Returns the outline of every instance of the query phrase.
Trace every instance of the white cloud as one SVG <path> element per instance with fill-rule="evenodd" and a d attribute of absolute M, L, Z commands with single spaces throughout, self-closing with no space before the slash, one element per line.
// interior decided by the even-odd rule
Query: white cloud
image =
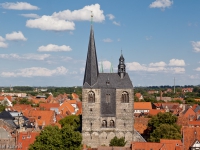
<path fill-rule="evenodd" d="M 166 63 L 162 61 L 161 62 L 151 63 L 148 65 L 151 67 L 165 67 L 166 65 Z"/>
<path fill-rule="evenodd" d="M 0 36 L 0 42 L 4 42 L 6 40 L 4 38 Z"/>
<path fill-rule="evenodd" d="M 160 8 L 165 9 L 166 7 L 170 7 L 173 3 L 173 1 L 171 0 L 155 0 L 155 1 L 151 3 L 149 7 L 152 8 Z"/>
<path fill-rule="evenodd" d="M 22 41 L 20 40 L 25 41 L 28 39 L 26 39 L 21 31 L 17 31 L 19 32 L 13 32 L 9 34 L 6 34 L 6 40 L 18 41 Z"/>
<path fill-rule="evenodd" d="M 27 20 L 26 25 L 27 27 L 32 28 L 37 28 L 43 30 L 61 31 L 70 30 L 74 30 L 75 28 L 75 24 L 73 22 L 62 20 L 59 19 L 51 16 L 47 16 L 46 15 L 42 16 L 43 17 L 37 19 L 33 19 Z"/>
<path fill-rule="evenodd" d="M 103 67 L 103 69 L 110 69 L 111 67 L 111 62 L 109 61 L 103 61 L 98 63 L 102 64 L 100 63 L 102 63 Z"/>
<path fill-rule="evenodd" d="M 7 48 L 8 46 L 8 44 L 0 41 L 0 48 Z"/>
<path fill-rule="evenodd" d="M 130 63 L 126 63 L 127 70 L 134 71 L 143 71 L 152 72 L 167 71 L 167 69 L 163 66 L 162 65 L 164 64 L 154 63 L 156 64 L 152 63 L 149 64 L 151 64 L 150 67 L 148 67 L 145 65 L 141 65 L 141 64 L 137 62 L 134 62 Z"/>
<path fill-rule="evenodd" d="M 4 42 L 6 40 L 4 38 L 0 36 L 0 48 L 7 48 L 8 46 L 8 44 Z"/>
<path fill-rule="evenodd" d="M 184 60 L 175 59 L 171 59 L 169 63 L 169 66 L 185 66 L 185 64 Z"/>
<path fill-rule="evenodd" d="M 139 71 L 154 72 L 163 72 L 167 73 L 165 72 L 172 73 L 183 73 L 185 72 L 185 68 L 179 67 L 167 67 L 166 63 L 161 61 L 161 62 L 154 63 L 150 63 L 149 66 L 142 64 L 141 64 L 137 62 L 126 63 L 126 66 L 127 70 L 132 71 Z"/>
<path fill-rule="evenodd" d="M 117 41 L 120 42 L 121 40 L 122 39 L 118 38 Z"/>
<path fill-rule="evenodd" d="M 107 14 L 106 16 L 110 19 L 108 20 L 112 20 L 116 17 L 115 16 L 111 14 Z"/>
<path fill-rule="evenodd" d="M 168 70 L 164 67 L 149 67 L 149 69 L 148 67 L 146 71 L 151 72 L 156 72 L 163 71 L 163 72 Z"/>
<path fill-rule="evenodd" d="M 85 72 L 85 68 L 81 68 L 79 69 L 81 74 L 83 74 Z"/>
<path fill-rule="evenodd" d="M 196 75 L 189 75 L 189 78 L 192 79 L 199 79 L 199 75 L 198 74 Z"/>
<path fill-rule="evenodd" d="M 107 39 L 103 39 L 103 42 L 106 42 L 109 43 L 114 41 L 109 38 L 105 38 Z"/>
<path fill-rule="evenodd" d="M 145 38 L 147 41 L 152 39 L 152 36 L 146 36 Z"/>
<path fill-rule="evenodd" d="M 19 14 L 22 16 L 29 18 L 40 18 L 40 16 L 36 14 L 31 14 L 33 13 L 29 14 Z"/>
<path fill-rule="evenodd" d="M 68 62 L 72 60 L 72 58 L 71 57 L 63 56 L 61 58 L 62 61 Z"/>
<path fill-rule="evenodd" d="M 72 50 L 70 46 L 63 45 L 61 46 L 55 45 L 53 44 L 49 44 L 45 46 L 40 46 L 37 51 L 42 52 L 54 52 L 67 51 L 71 51 Z"/>
<path fill-rule="evenodd" d="M 134 71 L 143 71 L 147 70 L 147 67 L 144 65 L 142 65 L 137 62 L 132 62 L 130 63 L 126 63 L 126 66 L 127 70 Z"/>
<path fill-rule="evenodd" d="M 46 76 L 61 75 L 66 75 L 68 71 L 69 70 L 62 66 L 60 67 L 55 68 L 57 69 L 51 70 L 46 68 L 36 67 L 27 68 L 18 70 L 14 72 L 3 72 L 2 71 L 1 76 L 6 77 L 29 77 L 42 76 Z"/>
<path fill-rule="evenodd" d="M 17 60 L 45 60 L 45 59 L 50 57 L 50 54 L 41 54 L 43 55 L 39 54 L 26 54 L 19 56 L 21 55 L 15 54 L 0 54 L 0 58 L 3 59 L 7 59 L 14 60 L 12 59 Z"/>
<path fill-rule="evenodd" d="M 184 73 L 185 72 L 185 68 L 179 67 L 176 67 L 168 69 L 174 72 L 172 73 L 181 74 L 179 73 Z"/>
<path fill-rule="evenodd" d="M 7 2 L 5 3 L 1 3 L 0 5 L 5 9 L 21 10 L 37 10 L 40 9 L 36 6 L 30 4 L 30 3 L 25 2 L 21 2 L 11 3 Z"/>
<path fill-rule="evenodd" d="M 195 51 L 196 52 L 200 52 L 200 41 L 194 42 L 195 41 L 190 42 L 192 43 L 193 48 Z"/>
<path fill-rule="evenodd" d="M 73 74 L 74 75 L 79 73 L 77 71 L 73 71 L 68 74 Z"/>
<path fill-rule="evenodd" d="M 96 22 L 101 22 L 105 20 L 105 17 L 103 13 L 103 10 L 100 9 L 100 5 L 99 4 L 96 4 L 92 5 L 86 6 L 81 9 L 72 11 L 68 10 L 61 11 L 57 13 L 55 11 L 52 16 L 57 18 L 60 19 L 75 21 L 90 21 L 91 19 L 91 12 L 92 10 L 93 17 L 93 21 Z"/>
<path fill-rule="evenodd" d="M 120 26 L 120 23 L 119 23 L 115 21 L 113 21 L 113 24 L 119 26 Z"/>
<path fill-rule="evenodd" d="M 199 71 L 200 71 L 200 67 L 199 67 L 194 70 Z"/>
<path fill-rule="evenodd" d="M 71 35 L 75 34 L 71 31 L 68 33 Z"/>

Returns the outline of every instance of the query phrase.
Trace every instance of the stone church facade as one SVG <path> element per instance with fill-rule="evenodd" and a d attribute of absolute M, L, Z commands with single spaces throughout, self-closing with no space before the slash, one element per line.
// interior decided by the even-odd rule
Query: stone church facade
<path fill-rule="evenodd" d="M 134 93 L 133 86 L 128 74 L 126 71 L 125 60 L 122 54 L 119 59 L 118 72 L 116 73 L 99 73 L 97 57 L 94 37 L 94 33 L 92 25 L 91 26 L 88 50 L 85 71 L 82 94 L 82 133 L 83 139 L 82 143 L 94 148 L 103 145 L 109 145 L 111 139 L 115 137 L 124 137 L 127 142 L 126 146 L 130 146 L 132 141 L 145 141 L 134 128 L 134 117 L 133 113 L 134 97 Z"/>

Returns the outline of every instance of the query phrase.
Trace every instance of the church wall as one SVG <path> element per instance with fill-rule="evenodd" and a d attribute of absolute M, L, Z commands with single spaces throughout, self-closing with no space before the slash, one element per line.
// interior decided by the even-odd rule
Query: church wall
<path fill-rule="evenodd" d="M 85 144 L 92 147 L 95 145 L 99 145 L 99 132 L 98 134 L 101 125 L 100 122 L 100 89 L 83 89 L 82 92 L 82 128 L 83 144 Z M 92 91 L 95 93 L 95 103 L 88 103 L 88 94 L 91 90 Z"/>
<path fill-rule="evenodd" d="M 134 101 L 134 93 L 133 89 L 116 89 L 116 132 L 124 133 L 123 137 L 125 137 L 125 139 L 127 142 L 126 146 L 130 146 L 132 139 L 133 141 L 134 127 L 134 117 L 133 113 L 134 111 L 133 107 Z M 128 92 L 129 96 L 129 103 L 122 103 L 121 100 L 121 96 L 124 91 Z"/>
<path fill-rule="evenodd" d="M 131 142 L 133 139 L 133 89 L 116 89 L 116 117 L 109 117 L 101 116 L 101 89 L 94 89 L 92 90 L 95 94 L 95 103 L 88 103 L 88 93 L 92 89 L 83 89 L 83 94 L 82 92 L 83 99 L 82 103 L 83 109 L 82 127 L 83 143 L 94 148 L 98 146 L 105 145 L 109 145 L 111 139 L 115 136 L 119 138 L 124 137 L 127 142 L 126 146 L 130 146 Z M 121 93 L 125 91 L 129 93 L 129 103 L 121 103 Z M 109 126 L 109 121 L 112 120 L 116 123 L 114 128 Z M 103 119 L 107 121 L 107 126 L 106 128 L 102 127 L 102 123 Z"/>

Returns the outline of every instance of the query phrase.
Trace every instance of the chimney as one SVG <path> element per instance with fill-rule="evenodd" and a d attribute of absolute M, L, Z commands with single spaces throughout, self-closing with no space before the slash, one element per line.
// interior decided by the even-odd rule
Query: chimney
<path fill-rule="evenodd" d="M 162 100 L 162 95 L 163 93 L 161 89 L 160 94 L 160 100 Z"/>

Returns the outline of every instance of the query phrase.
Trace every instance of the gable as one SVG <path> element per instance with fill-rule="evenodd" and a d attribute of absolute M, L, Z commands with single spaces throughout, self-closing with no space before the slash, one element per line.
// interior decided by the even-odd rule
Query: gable
<path fill-rule="evenodd" d="M 200 148 L 200 141 L 196 139 L 192 145 L 190 146 L 193 148 Z"/>

